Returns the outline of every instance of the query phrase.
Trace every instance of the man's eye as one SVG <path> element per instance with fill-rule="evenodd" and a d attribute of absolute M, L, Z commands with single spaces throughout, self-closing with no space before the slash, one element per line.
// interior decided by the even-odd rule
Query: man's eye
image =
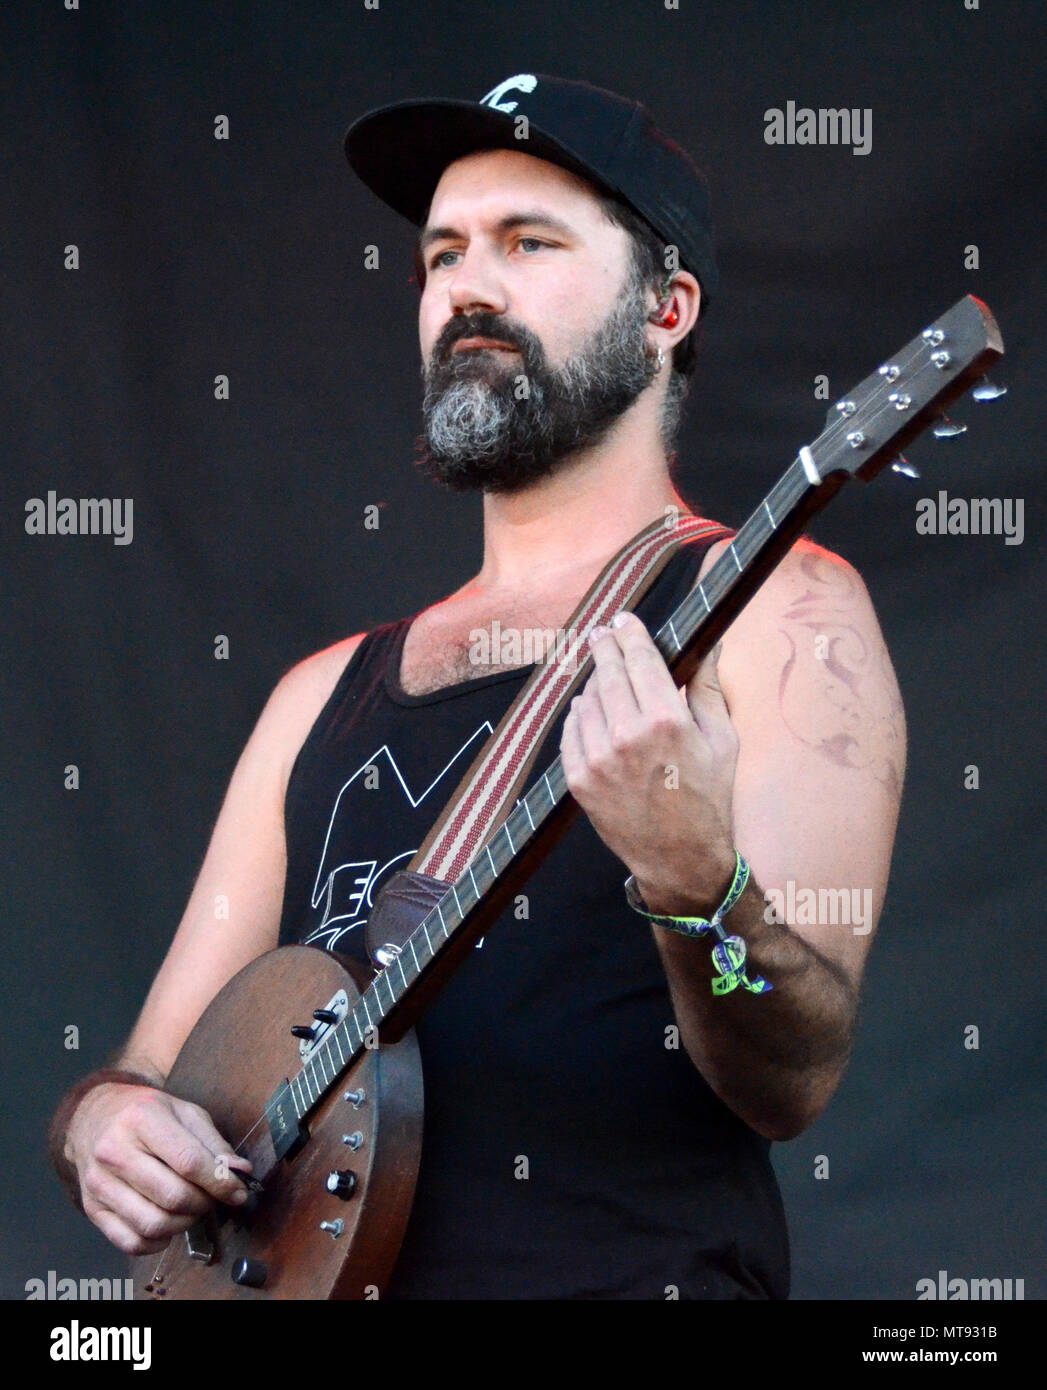
<path fill-rule="evenodd" d="M 448 257 L 459 256 L 461 252 L 449 249 L 434 253 L 429 262 L 429 270 L 448 268 L 451 263 L 444 258 Z M 532 254 L 537 250 L 547 247 L 552 244 L 535 237 L 521 237 L 516 240 L 516 245 L 524 249 L 527 255 Z"/>

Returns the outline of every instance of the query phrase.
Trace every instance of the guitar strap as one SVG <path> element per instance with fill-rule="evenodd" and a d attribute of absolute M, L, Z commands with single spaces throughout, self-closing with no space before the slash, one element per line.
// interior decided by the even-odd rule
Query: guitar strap
<path fill-rule="evenodd" d="M 682 543 L 712 534 L 729 535 L 727 527 L 691 515 L 674 521 L 655 520 L 620 548 L 587 592 L 564 630 L 556 635 L 556 660 L 540 662 L 471 764 L 407 868 L 392 875 L 378 897 L 365 934 L 372 956 L 380 946 L 403 940 L 444 891 L 467 867 L 512 809 L 522 791 L 546 734 L 589 674 L 593 663 L 587 640 L 593 626 L 606 625 L 619 610 L 633 610 Z"/>

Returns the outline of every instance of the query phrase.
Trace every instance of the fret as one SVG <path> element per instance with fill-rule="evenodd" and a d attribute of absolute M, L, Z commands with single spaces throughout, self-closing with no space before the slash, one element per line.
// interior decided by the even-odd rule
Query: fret
<path fill-rule="evenodd" d="M 522 802 L 522 804 L 526 813 L 532 832 L 536 829 L 529 805 L 529 798 L 525 796 Z"/>
<path fill-rule="evenodd" d="M 435 952 L 431 941 L 425 919 L 421 924 L 422 929 L 424 933 L 430 949 L 430 955 L 435 957 Z"/>
<path fill-rule="evenodd" d="M 739 575 L 744 570 L 736 548 L 735 541 L 732 541 L 728 548 L 733 558 L 738 569 Z"/>
<path fill-rule="evenodd" d="M 440 903 L 437 903 L 436 908 L 445 937 L 449 935 L 448 929 L 445 921 Z"/>
<path fill-rule="evenodd" d="M 788 510 L 798 501 L 809 488 L 809 484 L 799 461 L 795 461 L 775 485 L 768 497 L 775 502 L 775 510 Z M 778 505 L 779 500 L 782 504 L 780 509 Z"/>
<path fill-rule="evenodd" d="M 486 849 L 486 853 L 491 866 L 492 872 L 496 879 L 498 872 L 491 851 L 490 842 L 488 842 Z"/>
<path fill-rule="evenodd" d="M 363 1040 L 363 1031 L 360 1026 L 356 1013 L 355 1005 L 348 1015 L 346 1020 L 347 1024 L 350 1022 L 354 1025 L 358 1034 L 358 1043 L 353 1045 L 353 1049 L 362 1044 Z"/>
<path fill-rule="evenodd" d="M 765 498 L 763 505 L 772 528 L 776 528 L 777 523 L 776 522 L 768 500 Z"/>
<path fill-rule="evenodd" d="M 556 797 L 554 793 L 549 778 L 548 770 L 543 776 L 543 780 L 546 787 L 550 802 L 550 807 L 556 804 Z"/>
<path fill-rule="evenodd" d="M 457 886 L 452 883 L 452 893 L 454 897 L 457 910 L 459 915 L 459 920 L 463 919 L 465 914 L 463 912 L 457 890 Z"/>
<path fill-rule="evenodd" d="M 383 981 L 390 995 L 390 1003 L 395 1003 L 391 981 L 387 969 L 382 969 L 373 984 L 375 989 L 376 999 L 379 995 L 379 986 Z"/>
<path fill-rule="evenodd" d="M 339 1027 L 334 1030 L 333 1039 L 337 1045 L 340 1065 L 344 1066 L 346 1059 L 342 1050 L 341 1037 L 341 1029 Z"/>
<path fill-rule="evenodd" d="M 671 617 L 668 621 L 668 626 L 673 638 L 677 652 L 682 651 L 682 645 L 676 631 L 676 630 Z"/>
<path fill-rule="evenodd" d="M 416 932 L 412 932 L 411 936 L 407 939 L 411 949 L 416 971 L 419 975 L 421 972 L 421 968 L 415 948 L 415 940 Z"/>
<path fill-rule="evenodd" d="M 292 1096 L 295 1103 L 296 1111 L 300 1119 L 305 1112 L 306 1107 L 303 1100 L 301 1092 L 301 1079 L 299 1075 L 291 1079 L 289 1084 Z M 295 1093 L 295 1086 L 297 1082 L 298 1088 L 298 1094 Z"/>
<path fill-rule="evenodd" d="M 367 1003 L 367 994 L 371 992 L 369 987 L 361 997 L 360 1003 L 363 1005 L 365 1015 L 368 1021 L 368 1027 L 373 1029 L 374 1026 L 370 1014 Z"/>
<path fill-rule="evenodd" d="M 397 965 L 400 971 L 402 983 L 402 985 L 405 992 L 408 987 L 408 981 L 404 969 L 402 954 L 397 957 Z"/>
<path fill-rule="evenodd" d="M 381 998 L 377 988 L 378 979 L 386 978 L 386 973 L 383 969 L 380 974 L 368 987 L 363 996 L 371 995 L 373 1008 L 379 1023 L 385 1018 L 387 1010 Z M 372 1023 L 375 1032 L 378 1033 L 377 1024 Z"/>
<path fill-rule="evenodd" d="M 510 850 L 512 855 L 515 856 L 516 851 L 509 828 L 509 821 L 507 820 L 503 828 L 506 836 L 509 842 Z"/>
<path fill-rule="evenodd" d="M 468 872 L 476 901 L 479 901 L 481 894 L 477 885 L 472 864 L 468 868 Z"/>

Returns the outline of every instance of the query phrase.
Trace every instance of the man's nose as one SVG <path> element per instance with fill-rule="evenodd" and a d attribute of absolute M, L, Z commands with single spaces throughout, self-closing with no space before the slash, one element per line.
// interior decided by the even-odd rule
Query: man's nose
<path fill-rule="evenodd" d="M 451 273 L 448 289 L 450 306 L 457 315 L 484 312 L 500 314 L 506 312 L 507 304 L 503 287 L 489 260 L 470 250 L 463 254 L 458 264 Z"/>

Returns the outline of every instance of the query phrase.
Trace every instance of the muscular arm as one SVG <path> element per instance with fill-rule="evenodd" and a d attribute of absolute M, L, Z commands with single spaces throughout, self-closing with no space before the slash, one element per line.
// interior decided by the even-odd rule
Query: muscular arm
<path fill-rule="evenodd" d="M 283 813 L 286 785 L 295 755 L 363 633 L 298 663 L 276 685 L 235 768 L 200 871 L 181 922 L 117 1065 L 165 1078 L 181 1046 L 206 1006 L 228 980 L 249 962 L 277 944 L 286 865 Z"/>
<path fill-rule="evenodd" d="M 183 916 L 130 1037 L 108 1065 L 139 1073 L 161 1087 L 185 1039 L 212 998 L 238 970 L 277 943 L 285 870 L 283 801 L 290 768 L 306 734 L 363 634 L 358 634 L 299 663 L 284 676 L 272 692 L 233 772 L 206 854 Z"/>
<path fill-rule="evenodd" d="M 86 1078 L 63 1099 L 51 1123 L 49 1146 L 58 1175 L 90 1220 L 120 1249 L 132 1255 L 160 1251 L 173 1234 L 185 1229 L 216 1201 L 241 1201 L 245 1193 L 230 1168 L 242 1169 L 248 1160 L 226 1154 L 231 1138 L 219 1133 L 207 1112 L 197 1105 L 158 1093 L 186 1037 L 213 996 L 240 968 L 277 943 L 285 868 L 282 798 L 294 756 L 357 642 L 359 635 L 301 662 L 280 681 L 267 703 L 236 766 L 189 904 L 119 1062 L 125 1075 Z"/>
<path fill-rule="evenodd" d="M 833 554 L 801 540 L 724 636 L 719 663 L 705 661 L 687 689 L 693 724 L 676 732 L 676 745 L 663 745 L 653 762 L 681 762 L 678 788 L 650 775 L 643 793 L 632 783 L 633 813 L 607 813 L 596 781 L 581 788 L 597 828 L 636 875 L 639 889 L 652 912 L 710 917 L 731 880 L 735 845 L 750 863 L 753 880 L 725 923 L 748 944 L 747 973 L 764 975 L 775 987 L 768 993 L 713 996 L 709 938 L 694 940 L 653 925 L 686 1051 L 713 1089 L 752 1128 L 772 1139 L 792 1138 L 815 1120 L 838 1086 L 849 1057 L 862 971 L 885 895 L 904 768 L 906 731 L 897 685 L 869 597 L 855 571 Z M 605 654 L 605 685 L 617 675 Z"/>
<path fill-rule="evenodd" d="M 835 1092 L 849 1059 L 862 972 L 884 899 L 904 773 L 906 728 L 898 686 L 868 594 L 853 568 L 810 542 L 799 543 L 724 637 L 718 677 L 739 742 L 733 792 L 735 843 L 750 864 L 754 880 L 728 918 L 729 929 L 747 941 L 749 973 L 764 974 L 775 990 L 759 997 L 741 990 L 719 998 L 711 994 L 709 947 L 662 928 L 653 928 L 669 981 L 683 1040 L 689 1054 L 723 1100 L 767 1138 L 789 1139 L 813 1122 Z M 708 881 L 679 885 L 678 907 L 688 897 L 711 912 Z"/>

